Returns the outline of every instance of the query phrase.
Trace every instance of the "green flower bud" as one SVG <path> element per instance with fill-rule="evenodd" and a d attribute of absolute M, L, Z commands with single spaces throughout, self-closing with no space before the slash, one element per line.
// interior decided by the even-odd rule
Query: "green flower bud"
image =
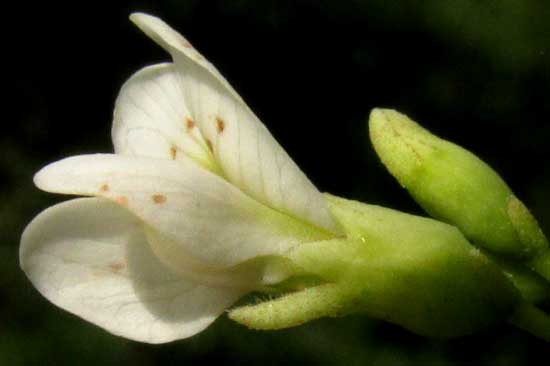
<path fill-rule="evenodd" d="M 323 316 L 338 316 L 359 312 L 398 324 L 418 334 L 437 337 L 453 337 L 468 334 L 496 322 L 508 319 L 521 301 L 517 290 L 498 267 L 465 239 L 458 229 L 445 223 L 384 208 L 327 196 L 331 213 L 338 220 L 346 234 L 345 238 L 308 243 L 297 247 L 288 254 L 293 263 L 323 280 L 325 284 L 289 294 L 274 300 L 235 309 L 230 314 L 231 318 L 252 328 L 275 329 L 296 325 Z"/>
<path fill-rule="evenodd" d="M 547 240 L 533 216 L 496 172 L 474 155 L 461 147 L 437 137 L 404 115 L 392 110 L 374 109 L 371 114 L 369 123 L 370 135 L 374 148 L 389 171 L 423 208 L 432 216 L 443 221 L 457 226 L 473 243 L 494 253 L 518 259 L 529 260 L 531 266 L 544 277 L 550 281 L 550 257 Z"/>

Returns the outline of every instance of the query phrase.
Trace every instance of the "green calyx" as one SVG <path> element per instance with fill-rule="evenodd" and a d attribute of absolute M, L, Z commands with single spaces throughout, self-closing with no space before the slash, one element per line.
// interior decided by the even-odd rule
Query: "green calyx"
<path fill-rule="evenodd" d="M 235 309 L 230 314 L 231 318 L 252 328 L 265 329 L 276 329 L 296 325 L 323 316 L 337 316 L 360 312 L 401 325 L 418 334 L 437 337 L 453 337 L 468 334 L 495 322 L 509 318 L 520 299 L 517 290 L 496 265 L 468 242 L 455 227 L 433 220 L 410 215 L 384 208 L 328 196 L 329 208 L 347 234 L 346 238 L 314 242 L 302 245 L 290 252 L 288 256 L 296 265 L 324 280 L 325 284 L 288 294 L 274 300 Z"/>

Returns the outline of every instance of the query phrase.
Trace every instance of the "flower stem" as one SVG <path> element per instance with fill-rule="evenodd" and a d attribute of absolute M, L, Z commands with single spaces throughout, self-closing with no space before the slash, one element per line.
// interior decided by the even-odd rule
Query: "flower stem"
<path fill-rule="evenodd" d="M 509 321 L 513 324 L 522 329 L 529 332 L 538 337 L 550 343 L 550 316 L 543 311 L 531 304 L 527 303 L 523 303 L 518 306 L 516 311 Z"/>
<path fill-rule="evenodd" d="M 530 263 L 530 264 L 534 271 L 544 278 L 550 282 L 550 248 L 545 248 L 545 250 L 534 258 Z"/>

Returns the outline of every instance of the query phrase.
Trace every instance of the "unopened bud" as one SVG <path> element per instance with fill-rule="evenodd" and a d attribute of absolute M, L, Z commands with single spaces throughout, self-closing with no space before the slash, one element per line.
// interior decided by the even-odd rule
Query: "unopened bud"
<path fill-rule="evenodd" d="M 394 110 L 374 109 L 371 113 L 369 122 L 370 136 L 375 149 L 382 161 L 390 172 L 423 208 L 433 217 L 456 226 L 475 244 L 494 253 L 529 261 L 530 266 L 550 281 L 550 259 L 548 255 L 548 242 L 534 218 L 524 204 L 516 198 L 510 188 L 496 172 L 472 153 L 455 144 L 437 137 L 404 115 Z"/>

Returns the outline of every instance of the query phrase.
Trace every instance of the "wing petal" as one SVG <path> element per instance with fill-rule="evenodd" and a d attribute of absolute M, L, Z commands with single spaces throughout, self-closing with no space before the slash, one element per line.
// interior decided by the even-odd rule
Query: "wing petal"
<path fill-rule="evenodd" d="M 124 209 L 106 200 L 85 198 L 63 202 L 42 212 L 27 227 L 23 235 L 20 250 L 21 266 L 35 287 L 49 300 L 58 306 L 117 335 L 139 341 L 151 343 L 163 343 L 192 336 L 207 327 L 226 309 L 244 293 L 242 289 L 209 287 L 185 278 L 165 267 L 152 252 L 146 240 L 140 221 Z"/>
<path fill-rule="evenodd" d="M 35 183 L 41 189 L 52 192 L 82 195 L 104 196 L 129 209 L 149 226 L 180 247 L 183 252 L 200 261 L 217 268 L 230 267 L 261 256 L 280 255 L 299 243 L 328 238 L 329 234 L 315 227 L 263 205 L 252 199 L 223 179 L 189 161 L 173 161 L 164 159 L 142 158 L 108 154 L 74 156 L 49 165 L 36 174 Z"/>

